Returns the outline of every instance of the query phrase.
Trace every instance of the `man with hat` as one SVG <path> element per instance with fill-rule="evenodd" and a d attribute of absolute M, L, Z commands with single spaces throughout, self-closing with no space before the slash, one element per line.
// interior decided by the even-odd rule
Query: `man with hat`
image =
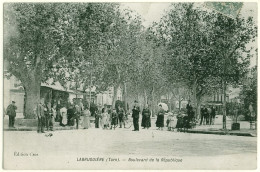
<path fill-rule="evenodd" d="M 38 123 L 37 132 L 39 133 L 41 133 L 39 132 L 44 133 L 45 116 L 45 113 L 46 109 L 44 105 L 44 100 L 43 98 L 41 99 L 39 104 L 37 104 L 36 111 L 36 112 L 38 119 Z"/>
<path fill-rule="evenodd" d="M 16 114 L 17 106 L 15 105 L 15 101 L 11 101 L 13 102 L 7 107 L 7 114 L 9 117 L 9 128 L 15 128 L 14 125 Z"/>
<path fill-rule="evenodd" d="M 139 131 L 139 118 L 140 108 L 137 101 L 135 101 L 134 104 L 134 108 L 132 110 L 132 114 L 133 120 L 134 130 L 132 131 Z"/>

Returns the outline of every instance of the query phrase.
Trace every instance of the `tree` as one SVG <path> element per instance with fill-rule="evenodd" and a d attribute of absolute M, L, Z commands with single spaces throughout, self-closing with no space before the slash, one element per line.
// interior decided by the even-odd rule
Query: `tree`
<path fill-rule="evenodd" d="M 41 83 L 51 78 L 65 86 L 68 81 L 76 82 L 76 87 L 81 84 L 86 84 L 90 77 L 89 75 L 98 75 L 104 73 L 104 57 L 107 53 L 108 48 L 115 48 L 113 43 L 117 41 L 112 38 L 117 34 L 114 25 L 119 27 L 121 19 L 118 8 L 118 4 L 102 3 L 93 4 L 85 3 L 75 3 L 71 4 L 65 3 L 50 3 L 52 4 L 39 3 L 35 4 L 31 3 L 14 3 L 12 4 L 5 4 L 5 19 L 4 26 L 5 30 L 4 45 L 4 58 L 9 62 L 8 75 L 14 75 L 21 81 L 25 91 L 25 118 L 34 118 L 33 110 L 40 98 L 40 89 Z M 95 85 L 98 79 L 92 81 Z M 114 34 L 110 34 L 112 30 Z M 117 23 L 114 23 L 115 19 Z"/>
<path fill-rule="evenodd" d="M 256 34 L 255 26 L 250 18 L 246 20 L 239 18 L 235 20 L 214 12 L 204 11 L 198 7 L 194 7 L 193 3 L 184 3 L 180 4 L 174 4 L 172 8 L 160 23 L 158 23 L 158 28 L 157 33 L 166 43 L 167 49 L 166 53 L 167 61 L 167 71 L 170 80 L 187 84 L 188 87 L 192 89 L 195 105 L 197 108 L 197 116 L 199 113 L 200 102 L 203 95 L 207 94 L 217 87 L 221 88 L 223 85 L 228 83 L 233 84 L 244 74 L 247 68 L 248 58 L 249 51 L 246 49 L 246 45 L 253 40 Z M 229 65 L 228 69 L 224 67 L 227 63 Z M 225 82 L 222 81 L 224 77 Z"/>
<path fill-rule="evenodd" d="M 33 110 L 40 98 L 40 90 L 41 82 L 45 79 L 44 75 L 48 75 L 48 66 L 53 62 L 57 60 L 58 48 L 56 44 L 56 41 L 52 34 L 56 28 L 55 23 L 58 19 L 57 17 L 56 4 L 47 4 L 37 3 L 35 4 L 23 3 L 4 4 L 4 60 L 8 61 L 9 64 L 8 69 L 8 75 L 13 75 L 21 81 L 25 91 L 25 118 L 34 118 Z"/>

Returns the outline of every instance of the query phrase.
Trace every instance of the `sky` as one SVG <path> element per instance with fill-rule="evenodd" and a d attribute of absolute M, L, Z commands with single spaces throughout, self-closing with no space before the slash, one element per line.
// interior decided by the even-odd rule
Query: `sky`
<path fill-rule="evenodd" d="M 171 3 L 164 2 L 160 3 L 156 2 L 145 2 L 141 3 L 122 3 L 122 7 L 125 8 L 129 8 L 138 13 L 144 20 L 143 25 L 146 27 L 152 24 L 152 22 L 156 22 L 160 21 L 160 19 L 165 13 L 165 9 L 166 11 L 168 10 Z M 245 17 L 252 16 L 254 17 L 255 21 L 257 21 L 257 3 L 253 2 L 248 2 L 244 3 L 242 8 L 240 12 L 241 16 Z M 202 6 L 203 4 L 199 2 L 198 1 L 198 6 Z"/>

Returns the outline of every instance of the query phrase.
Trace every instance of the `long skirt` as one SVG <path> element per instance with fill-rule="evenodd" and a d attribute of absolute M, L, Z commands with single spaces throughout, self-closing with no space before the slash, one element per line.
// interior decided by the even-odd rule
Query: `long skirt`
<path fill-rule="evenodd" d="M 146 121 L 145 116 L 142 116 L 142 120 L 141 125 L 143 127 L 145 127 L 145 119 Z"/>
<path fill-rule="evenodd" d="M 169 122 L 168 127 L 175 128 L 176 128 L 177 123 L 177 119 L 173 119 L 175 120 L 171 119 Z"/>
<path fill-rule="evenodd" d="M 83 117 L 82 126 L 84 128 L 90 128 L 90 117 L 89 116 L 85 116 Z"/>
<path fill-rule="evenodd" d="M 164 127 L 164 115 L 159 115 L 157 116 L 156 127 Z"/>
<path fill-rule="evenodd" d="M 67 114 L 65 113 L 63 114 L 62 115 L 62 121 L 60 122 L 64 125 L 67 125 L 67 121 L 68 123 L 67 118 Z"/>
<path fill-rule="evenodd" d="M 149 117 L 145 116 L 144 119 L 144 126 L 143 127 L 147 128 L 151 127 L 151 118 L 148 116 Z"/>

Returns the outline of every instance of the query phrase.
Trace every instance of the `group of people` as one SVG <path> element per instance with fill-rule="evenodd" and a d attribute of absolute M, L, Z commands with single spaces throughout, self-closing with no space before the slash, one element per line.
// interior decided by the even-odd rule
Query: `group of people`
<path fill-rule="evenodd" d="M 214 125 L 215 118 L 216 114 L 216 109 L 213 105 L 212 107 L 208 106 L 202 105 L 201 112 L 201 118 L 200 125 L 203 125 L 201 124 L 206 125 L 204 124 L 209 125 Z"/>
<path fill-rule="evenodd" d="M 80 116 L 84 116 L 83 117 L 82 125 L 84 129 L 86 129 L 90 127 L 90 112 L 87 106 L 83 106 L 83 105 L 80 101 L 79 103 L 75 101 L 74 102 L 69 104 L 68 107 L 60 105 L 60 104 L 53 103 L 53 105 L 50 104 L 52 103 L 45 103 L 44 98 L 42 98 L 38 104 L 35 110 L 35 113 L 38 119 L 38 125 L 37 132 L 40 133 L 44 133 L 44 129 L 46 128 L 48 132 L 48 130 L 53 131 L 53 126 L 55 121 L 60 123 L 61 126 L 76 126 L 76 130 L 77 129 L 79 128 L 79 124 Z M 59 107 L 56 106 L 58 105 Z"/>
<path fill-rule="evenodd" d="M 83 106 L 82 101 L 75 101 L 66 106 L 59 103 L 46 103 L 43 98 L 42 98 L 35 109 L 35 113 L 38 119 L 38 124 L 37 133 L 44 133 L 45 127 L 47 131 L 49 130 L 53 131 L 53 126 L 55 122 L 59 122 L 61 126 L 75 126 L 78 130 L 79 126 L 79 122 L 82 118 L 82 127 L 86 129 L 90 128 L 90 118 L 91 114 L 88 106 Z M 121 105 L 112 109 L 106 106 L 98 108 L 94 113 L 95 119 L 95 128 L 99 128 L 100 125 L 104 129 L 114 129 L 118 126 L 120 128 L 125 127 L 125 123 L 129 116 L 130 112 L 125 112 L 124 107 Z M 182 116 L 182 114 L 169 112 L 168 113 L 166 125 L 168 128 L 168 130 L 174 130 L 174 128 L 191 128 L 192 122 L 194 120 L 196 125 L 195 115 L 195 111 L 190 102 L 190 100 L 186 107 L 186 115 Z M 141 113 L 140 107 L 137 101 L 135 101 L 132 111 L 132 114 L 134 130 L 132 131 L 139 131 L 139 124 L 140 112 L 142 116 L 141 123 L 141 127 L 148 129 L 151 127 L 151 112 L 148 105 L 145 105 Z M 216 114 L 216 107 L 214 106 L 202 105 L 201 114 L 200 125 L 214 125 L 214 122 Z M 14 100 L 12 102 L 4 113 L 9 116 L 9 128 L 14 128 L 17 107 Z M 162 107 L 162 105 L 159 105 L 159 109 L 157 115 L 156 124 L 157 130 L 163 130 L 164 126 L 164 117 L 166 112 Z M 252 118 L 256 118 L 255 117 L 252 106 L 250 103 L 249 110 Z"/>
<path fill-rule="evenodd" d="M 124 120 L 126 113 L 125 115 L 124 109 L 122 106 L 118 106 L 118 107 L 111 110 L 111 108 L 105 105 L 102 109 L 101 105 L 94 113 L 95 117 L 95 128 L 99 128 L 101 125 L 101 128 L 106 129 L 110 129 L 114 128 L 114 130 L 119 123 L 121 129 L 124 124 Z"/>

